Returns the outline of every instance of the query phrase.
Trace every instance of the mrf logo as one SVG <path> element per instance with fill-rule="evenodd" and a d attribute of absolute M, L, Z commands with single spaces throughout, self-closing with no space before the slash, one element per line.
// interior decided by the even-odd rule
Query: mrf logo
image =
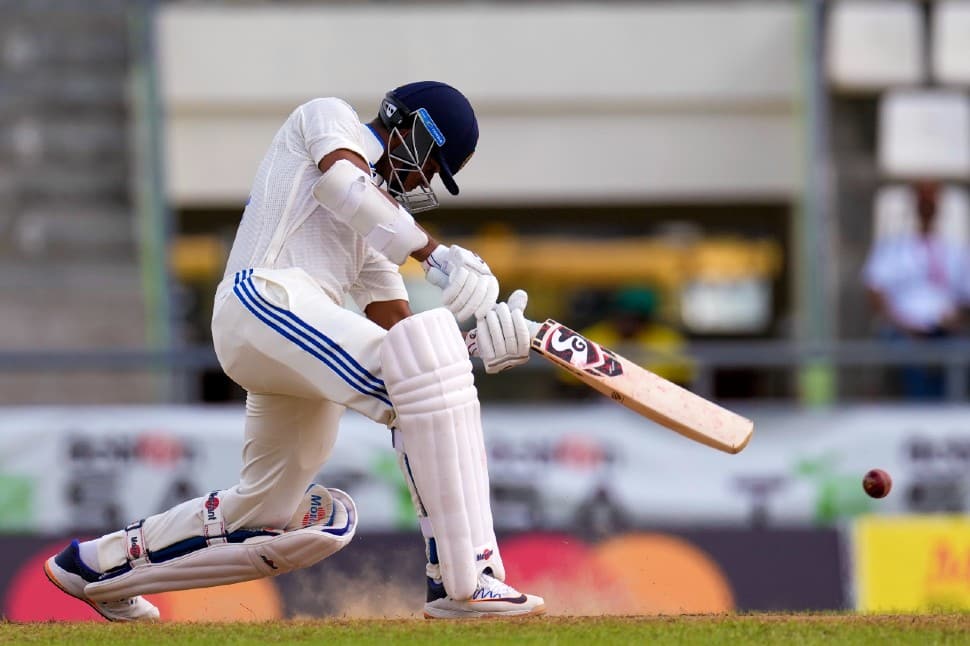
<path fill-rule="evenodd" d="M 322 496 L 313 493 L 310 498 L 310 507 L 308 512 L 304 515 L 302 523 L 303 527 L 307 527 L 321 522 L 326 514 L 326 510 L 324 506 L 324 502 Z"/>
<path fill-rule="evenodd" d="M 206 515 L 208 521 L 216 521 L 216 516 L 215 511 L 218 507 L 220 503 L 217 492 L 211 492 L 205 503 Z"/>
<path fill-rule="evenodd" d="M 493 550 L 487 548 L 481 553 L 476 555 L 476 561 L 486 561 L 492 557 L 494 553 Z"/>
<path fill-rule="evenodd" d="M 536 342 L 544 351 L 579 369 L 595 375 L 611 377 L 623 374 L 622 365 L 616 360 L 611 352 L 576 332 L 554 321 L 547 321 L 542 327 L 537 335 Z"/>

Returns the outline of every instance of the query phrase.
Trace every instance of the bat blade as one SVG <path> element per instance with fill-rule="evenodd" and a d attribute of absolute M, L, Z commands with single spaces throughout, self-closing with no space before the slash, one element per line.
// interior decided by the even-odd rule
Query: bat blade
<path fill-rule="evenodd" d="M 692 440 L 728 453 L 737 454 L 747 445 L 753 433 L 753 422 L 689 391 L 641 367 L 552 319 L 547 319 L 533 336 L 532 349 L 543 357 L 571 373 L 586 384 L 620 404 Z"/>

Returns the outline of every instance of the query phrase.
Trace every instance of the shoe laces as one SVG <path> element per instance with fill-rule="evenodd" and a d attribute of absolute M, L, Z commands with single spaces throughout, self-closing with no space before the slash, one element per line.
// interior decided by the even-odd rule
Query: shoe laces
<path fill-rule="evenodd" d="M 508 596 L 518 596 L 519 592 L 510 586 L 487 573 L 483 572 L 479 575 L 478 586 L 478 590 L 487 590 L 492 595 L 496 595 L 501 597 Z"/>

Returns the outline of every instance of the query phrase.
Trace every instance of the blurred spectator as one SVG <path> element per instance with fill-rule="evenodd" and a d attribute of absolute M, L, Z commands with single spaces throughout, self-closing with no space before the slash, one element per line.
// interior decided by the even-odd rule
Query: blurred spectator
<path fill-rule="evenodd" d="M 642 287 L 627 287 L 619 290 L 611 297 L 606 318 L 579 331 L 584 336 L 618 353 L 637 364 L 679 385 L 686 386 L 690 384 L 693 374 L 691 363 L 682 353 L 685 342 L 684 336 L 675 328 L 660 322 L 658 315 L 658 296 L 655 290 Z M 566 373 L 560 372 L 561 380 L 570 393 L 579 392 L 579 382 Z M 581 391 L 594 392 L 584 386 Z"/>
<path fill-rule="evenodd" d="M 924 181 L 913 184 L 916 197 L 916 226 L 904 233 L 874 240 L 863 271 L 863 279 L 871 300 L 884 328 L 883 333 L 890 338 L 932 339 L 950 337 L 961 330 L 961 308 L 966 304 L 967 255 L 963 246 L 941 236 L 937 227 L 940 186 L 937 182 Z M 904 395 L 916 398 L 940 398 L 943 393 L 943 371 L 935 367 L 909 366 L 903 368 L 900 375 Z"/>

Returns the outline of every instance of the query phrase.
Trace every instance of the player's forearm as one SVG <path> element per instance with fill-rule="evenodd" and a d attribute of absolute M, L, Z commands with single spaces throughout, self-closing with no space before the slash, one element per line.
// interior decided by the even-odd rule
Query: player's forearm
<path fill-rule="evenodd" d="M 421 248 L 416 250 L 410 254 L 412 258 L 420 262 L 425 261 L 440 244 L 436 239 L 427 232 L 424 228 L 419 226 L 426 234 L 429 242 Z"/>
<path fill-rule="evenodd" d="M 364 313 L 368 319 L 385 329 L 388 330 L 395 324 L 411 315 L 411 311 L 407 300 L 393 300 L 391 301 L 378 301 L 372 302 L 366 306 Z"/>

